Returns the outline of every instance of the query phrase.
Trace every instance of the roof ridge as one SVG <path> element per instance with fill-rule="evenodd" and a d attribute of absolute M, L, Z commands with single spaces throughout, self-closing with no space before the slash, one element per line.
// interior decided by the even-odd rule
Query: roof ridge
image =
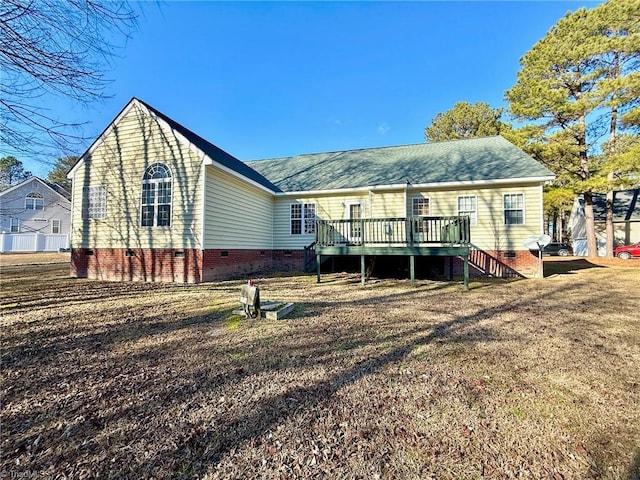
<path fill-rule="evenodd" d="M 70 193 L 63 187 L 55 183 L 50 182 L 36 175 L 33 175 L 19 183 L 11 186 L 1 191 L 0 192 L 0 196 L 10 193 L 15 190 L 25 185 L 30 182 L 35 181 L 40 182 L 44 186 L 49 189 L 54 193 L 68 200 L 70 199 L 65 194 L 58 191 L 53 185 L 56 185 L 65 192 L 70 195 Z"/>
<path fill-rule="evenodd" d="M 260 159 L 254 159 L 245 161 L 244 163 L 260 162 L 274 160 L 279 160 L 287 158 L 291 158 L 304 156 L 327 155 L 331 155 L 372 150 L 395 149 L 419 146 L 427 146 L 440 145 L 448 143 L 484 140 L 495 138 L 501 138 L 511 143 L 502 136 L 500 135 L 493 135 L 489 136 L 453 139 L 436 142 L 426 142 L 396 145 L 391 145 L 376 147 L 364 147 L 352 149 L 330 151 L 302 153 L 293 155 L 275 157 Z"/>

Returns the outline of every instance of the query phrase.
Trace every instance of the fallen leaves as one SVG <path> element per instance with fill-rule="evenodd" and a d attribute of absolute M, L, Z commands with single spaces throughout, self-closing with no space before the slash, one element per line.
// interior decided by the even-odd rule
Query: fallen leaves
<path fill-rule="evenodd" d="M 241 281 L 190 286 L 99 282 L 65 278 L 63 266 L 3 267 L 3 307 L 1 471 L 40 471 L 52 478 L 455 478 L 622 478 L 630 476 L 634 443 L 640 434 L 638 374 L 640 331 L 637 316 L 640 300 L 616 294 L 640 279 L 636 269 L 592 269 L 543 280 L 475 283 L 467 293 L 458 286 L 423 281 L 415 290 L 405 281 L 383 280 L 361 288 L 357 275 L 326 275 L 318 286 L 306 277 L 282 277 L 260 281 L 264 296 L 299 305 L 286 321 L 248 322 L 232 315 Z"/>

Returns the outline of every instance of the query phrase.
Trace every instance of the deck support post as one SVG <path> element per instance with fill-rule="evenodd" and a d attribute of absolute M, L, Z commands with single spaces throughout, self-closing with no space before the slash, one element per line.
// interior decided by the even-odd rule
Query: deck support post
<path fill-rule="evenodd" d="M 366 280 L 366 268 L 365 255 L 361 255 L 361 284 L 364 285 Z"/>
<path fill-rule="evenodd" d="M 321 271 L 320 273 L 321 267 L 321 255 L 316 255 L 317 274 L 317 283 L 320 283 L 321 281 Z"/>
<path fill-rule="evenodd" d="M 409 259 L 409 263 L 410 277 L 411 285 L 415 287 L 416 284 L 415 279 L 415 256 L 410 254 Z"/>
<path fill-rule="evenodd" d="M 469 288 L 469 258 L 468 254 L 463 256 L 464 264 L 464 286 L 467 291 Z"/>

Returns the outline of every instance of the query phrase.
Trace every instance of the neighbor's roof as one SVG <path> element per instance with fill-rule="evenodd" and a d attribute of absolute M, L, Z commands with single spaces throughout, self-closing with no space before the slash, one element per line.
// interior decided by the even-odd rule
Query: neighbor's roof
<path fill-rule="evenodd" d="M 301 155 L 290 157 L 247 162 L 249 166 L 259 172 L 285 192 L 328 190 L 397 185 L 409 183 L 413 185 L 445 183 L 472 182 L 512 179 L 552 178 L 554 174 L 531 157 L 500 136 L 440 142 Z"/>
<path fill-rule="evenodd" d="M 614 192 L 613 210 L 613 221 L 640 221 L 640 190 L 640 189 L 617 191 Z M 593 204 L 594 218 L 598 221 L 604 221 L 606 217 L 606 194 L 593 194 L 592 200 Z"/>
<path fill-rule="evenodd" d="M 36 176 L 32 176 L 20 183 L 10 187 L 0 192 L 0 196 L 3 196 L 25 186 L 26 185 L 33 182 L 37 182 L 47 187 L 55 193 L 60 196 L 61 196 L 67 200 L 71 200 L 71 196 L 70 192 L 58 184 L 46 181 Z"/>

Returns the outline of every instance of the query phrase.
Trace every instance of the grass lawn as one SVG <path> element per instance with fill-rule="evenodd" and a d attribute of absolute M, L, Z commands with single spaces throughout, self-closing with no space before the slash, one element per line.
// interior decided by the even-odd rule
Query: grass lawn
<path fill-rule="evenodd" d="M 292 315 L 281 321 L 245 320 L 231 314 L 238 305 L 239 281 L 188 286 L 136 283 L 112 283 L 68 278 L 68 264 L 2 265 L 1 318 L 2 344 L 1 473 L 15 476 L 36 472 L 42 478 L 203 478 L 477 479 L 481 478 L 608 479 L 638 479 L 640 469 L 640 262 L 597 266 L 584 260 L 549 261 L 547 279 L 509 281 L 472 280 L 470 292 L 453 283 L 422 281 L 413 289 L 406 280 L 378 280 L 361 287 L 358 275 L 328 274 L 318 286 L 313 276 L 260 279 L 262 300 L 297 303 Z"/>

